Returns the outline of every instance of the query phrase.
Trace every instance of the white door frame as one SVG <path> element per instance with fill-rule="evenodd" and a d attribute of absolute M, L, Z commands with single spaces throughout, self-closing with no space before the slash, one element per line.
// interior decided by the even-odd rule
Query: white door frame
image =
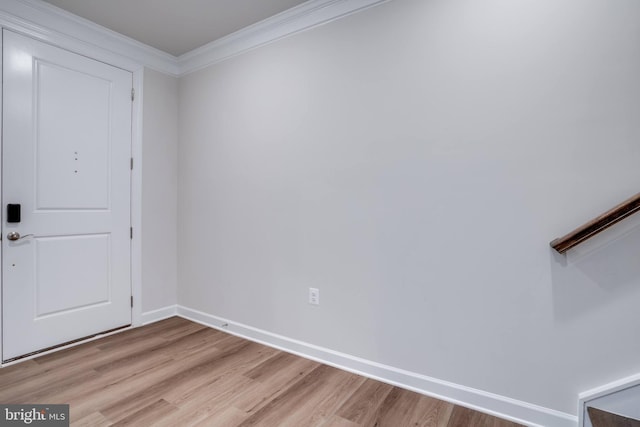
<path fill-rule="evenodd" d="M 131 222 L 133 229 L 133 236 L 131 244 L 131 281 L 133 301 L 132 316 L 132 327 L 142 326 L 141 245 L 142 226 L 141 221 L 142 207 L 141 203 L 142 175 L 142 146 L 143 66 L 129 59 L 102 48 L 48 29 L 38 25 L 5 15 L 0 14 L 0 30 L 5 28 L 35 39 L 109 64 L 132 72 L 135 95 L 132 107 L 132 156 L 134 160 L 134 166 L 131 178 Z M 0 335 L 2 332 L 2 308 L 0 303 Z M 2 95 L 0 91 L 0 118 L 2 113 Z M 3 221 L 4 209 L 0 209 L 0 221 Z M 2 71 L 2 60 L 0 56 L 0 76 Z M 0 338 L 0 354 L 2 354 L 2 342 Z M 30 359 L 30 357 L 19 360 L 21 361 Z"/>

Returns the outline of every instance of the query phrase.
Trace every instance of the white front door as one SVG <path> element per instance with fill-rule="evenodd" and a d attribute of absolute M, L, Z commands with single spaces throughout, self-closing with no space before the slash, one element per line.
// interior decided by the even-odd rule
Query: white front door
<path fill-rule="evenodd" d="M 2 267 L 3 362 L 35 352 L 131 324 L 130 187 L 132 73 L 5 30 L 3 34 L 2 159 Z"/>

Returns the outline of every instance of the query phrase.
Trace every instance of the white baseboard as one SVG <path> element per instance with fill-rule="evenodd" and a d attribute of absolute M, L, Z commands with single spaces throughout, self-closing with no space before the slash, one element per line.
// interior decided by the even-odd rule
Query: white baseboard
<path fill-rule="evenodd" d="M 351 372 L 469 408 L 533 427 L 577 427 L 578 417 L 540 406 L 437 379 L 349 355 L 279 335 L 182 306 L 177 305 L 178 316 L 272 347 Z"/>
<path fill-rule="evenodd" d="M 162 308 L 142 313 L 141 317 L 143 326 L 144 325 L 152 323 L 177 315 L 177 305 L 171 305 Z"/>

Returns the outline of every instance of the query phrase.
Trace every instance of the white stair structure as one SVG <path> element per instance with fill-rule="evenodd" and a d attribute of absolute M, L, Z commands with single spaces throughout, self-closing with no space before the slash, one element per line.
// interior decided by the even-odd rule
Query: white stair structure
<path fill-rule="evenodd" d="M 640 375 L 636 375 L 598 388 L 580 395 L 579 408 L 580 416 L 579 427 L 595 427 L 640 426 Z M 611 419 L 605 425 L 600 425 L 593 423 L 588 413 L 588 408 L 594 408 L 617 416 L 607 417 Z M 592 414 L 595 422 L 597 410 Z"/>

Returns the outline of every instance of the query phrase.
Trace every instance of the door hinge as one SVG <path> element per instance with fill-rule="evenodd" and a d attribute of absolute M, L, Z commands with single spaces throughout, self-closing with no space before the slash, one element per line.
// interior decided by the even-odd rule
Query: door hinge
<path fill-rule="evenodd" d="M 135 97 L 135 90 L 133 87 L 131 90 L 131 100 L 134 101 Z"/>
<path fill-rule="evenodd" d="M 131 296 L 130 299 L 130 304 L 132 308 L 133 306 L 133 296 Z"/>
<path fill-rule="evenodd" d="M 130 160 L 130 169 L 133 170 L 134 165 L 134 161 L 132 157 Z"/>
<path fill-rule="evenodd" d="M 134 238 L 133 237 L 133 229 L 134 228 L 130 227 L 130 239 Z"/>

